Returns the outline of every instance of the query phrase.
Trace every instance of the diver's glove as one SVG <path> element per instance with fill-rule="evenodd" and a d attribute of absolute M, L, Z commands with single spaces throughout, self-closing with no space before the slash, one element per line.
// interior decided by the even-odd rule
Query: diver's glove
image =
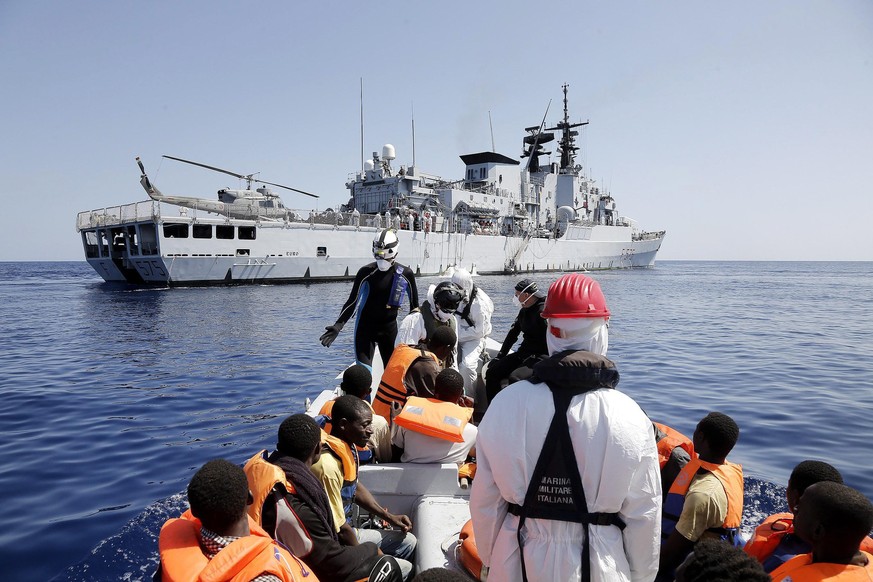
<path fill-rule="evenodd" d="M 344 324 L 339 323 L 335 323 L 334 325 L 325 327 L 326 331 L 319 339 L 323 346 L 328 347 L 333 343 L 338 336 Z"/>

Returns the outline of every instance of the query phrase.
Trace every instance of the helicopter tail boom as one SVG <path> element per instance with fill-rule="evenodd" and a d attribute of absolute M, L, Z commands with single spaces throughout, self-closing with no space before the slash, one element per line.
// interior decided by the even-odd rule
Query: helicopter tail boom
<path fill-rule="evenodd" d="M 140 182 L 151 199 L 156 200 L 160 200 L 166 197 L 154 186 L 151 183 L 145 171 L 144 166 L 140 158 L 136 156 L 136 161 L 141 171 L 141 177 Z"/>

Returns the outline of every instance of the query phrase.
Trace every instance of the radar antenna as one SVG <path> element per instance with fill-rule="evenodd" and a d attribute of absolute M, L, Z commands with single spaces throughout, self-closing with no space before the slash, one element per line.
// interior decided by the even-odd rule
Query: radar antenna
<path fill-rule="evenodd" d="M 589 124 L 589 121 L 581 122 L 572 124 L 569 122 L 568 103 L 568 89 L 569 85 L 565 83 L 563 86 L 564 100 L 564 113 L 563 120 L 557 123 L 555 127 L 545 129 L 548 131 L 553 131 L 558 130 L 562 132 L 562 136 L 559 142 L 559 148 L 561 152 L 561 170 L 574 170 L 576 152 L 579 148 L 575 144 L 575 137 L 578 136 L 579 131 L 572 131 L 572 128 L 583 126 Z"/>

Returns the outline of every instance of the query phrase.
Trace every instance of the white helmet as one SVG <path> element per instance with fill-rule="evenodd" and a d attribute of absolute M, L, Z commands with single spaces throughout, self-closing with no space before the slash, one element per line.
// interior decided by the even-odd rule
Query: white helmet
<path fill-rule="evenodd" d="M 384 229 L 373 239 L 373 254 L 374 258 L 388 261 L 392 261 L 397 257 L 399 241 L 395 231 L 391 229 Z"/>

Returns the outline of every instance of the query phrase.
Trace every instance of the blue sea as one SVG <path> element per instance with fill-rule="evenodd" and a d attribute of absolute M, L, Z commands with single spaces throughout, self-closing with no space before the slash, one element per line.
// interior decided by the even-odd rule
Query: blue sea
<path fill-rule="evenodd" d="M 334 385 L 334 377 L 352 360 L 351 325 L 328 350 L 316 341 L 325 326 L 333 322 L 351 287 L 349 282 L 278 286 L 137 290 L 107 285 L 83 262 L 0 263 L 0 431 L 0 498 L 4 503 L 0 564 L 3 580 L 140 580 L 150 577 L 155 567 L 157 534 L 163 521 L 185 509 L 184 490 L 194 471 L 207 460 L 221 456 L 240 464 L 258 449 L 272 447 L 280 419 L 303 409 L 305 400 Z M 867 457 L 873 430 L 873 263 L 695 262 L 662 261 L 652 270 L 596 272 L 612 312 L 609 353 L 622 372 L 619 388 L 635 398 L 654 420 L 662 421 L 690 435 L 698 419 L 715 409 L 735 417 L 741 428 L 740 440 L 730 458 L 743 464 L 747 478 L 745 528 L 784 505 L 784 485 L 793 466 L 803 459 L 825 459 L 841 469 L 847 482 L 873 498 L 873 469 Z M 495 301 L 494 336 L 501 340 L 516 312 L 511 303 L 514 277 L 483 276 L 476 281 Z M 545 287 L 558 274 L 541 274 L 535 277 Z M 421 292 L 437 279 L 422 279 Z"/>

